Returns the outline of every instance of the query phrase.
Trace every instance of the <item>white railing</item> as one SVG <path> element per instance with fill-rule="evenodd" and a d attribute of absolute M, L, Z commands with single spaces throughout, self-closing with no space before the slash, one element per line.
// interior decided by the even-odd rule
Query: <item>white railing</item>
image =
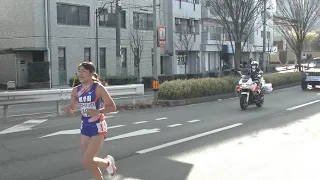
<path fill-rule="evenodd" d="M 0 106 L 3 106 L 4 118 L 8 120 L 8 111 L 9 105 L 26 104 L 44 102 L 51 102 L 56 101 L 57 114 L 61 114 L 61 101 L 70 100 L 71 96 L 72 88 L 69 89 L 61 89 L 41 90 L 19 91 L 12 91 L 0 92 Z M 108 86 L 106 88 L 112 97 L 131 97 L 133 98 L 144 95 L 144 84 L 134 84 L 130 85 Z"/>

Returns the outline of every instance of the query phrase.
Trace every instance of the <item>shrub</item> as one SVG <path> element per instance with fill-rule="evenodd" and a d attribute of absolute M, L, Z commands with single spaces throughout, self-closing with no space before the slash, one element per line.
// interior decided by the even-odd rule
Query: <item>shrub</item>
<path fill-rule="evenodd" d="M 297 72 L 291 72 L 289 73 L 284 73 L 266 74 L 264 77 L 265 81 L 268 83 L 272 83 L 273 85 L 273 87 L 280 86 L 278 85 L 290 84 L 301 81 L 301 73 Z"/>
<path fill-rule="evenodd" d="M 182 74 L 166 75 L 162 75 L 158 76 L 159 82 L 161 84 L 166 81 L 169 81 L 183 79 L 193 79 L 202 78 L 205 76 L 201 73 L 198 73 L 194 74 Z M 146 77 L 142 77 L 142 84 L 144 84 L 144 87 L 147 88 L 151 88 L 152 84 L 153 77 L 151 76 L 144 76 Z M 208 75 L 210 77 L 217 77 L 218 75 L 217 73 L 213 72 L 209 72 Z"/>
<path fill-rule="evenodd" d="M 50 79 L 49 74 L 49 62 L 45 62 L 47 61 L 43 62 L 31 62 L 27 64 L 28 68 L 27 67 L 28 75 L 28 83 L 45 83 L 49 82 Z"/>
<path fill-rule="evenodd" d="M 200 97 L 211 96 L 221 94 L 232 93 L 235 91 L 235 87 L 238 83 L 241 77 L 231 76 L 227 77 L 219 78 L 203 78 L 199 79 L 177 80 L 167 81 L 161 84 L 159 92 L 159 99 L 173 100 L 193 98 Z M 274 87 L 281 85 L 290 84 L 301 81 L 301 74 L 297 72 L 292 73 L 286 73 L 268 74 L 264 75 L 264 79 L 265 79 L 267 83 L 272 83 Z"/>
<path fill-rule="evenodd" d="M 133 84 L 137 84 L 138 82 L 138 78 L 135 76 L 110 76 L 106 77 L 105 81 L 110 85 L 120 85 Z"/>

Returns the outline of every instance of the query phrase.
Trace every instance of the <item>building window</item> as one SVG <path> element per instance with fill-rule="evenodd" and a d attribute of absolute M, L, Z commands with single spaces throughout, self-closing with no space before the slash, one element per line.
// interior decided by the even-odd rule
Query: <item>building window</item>
<path fill-rule="evenodd" d="M 58 65 L 59 71 L 65 71 L 66 69 L 66 48 L 64 47 L 59 47 L 58 50 Z"/>
<path fill-rule="evenodd" d="M 127 49 L 125 48 L 121 48 L 122 63 L 122 68 L 127 68 Z"/>
<path fill-rule="evenodd" d="M 57 23 L 59 24 L 66 25 L 70 25 L 89 26 L 90 24 L 90 11 L 89 7 L 85 6 L 74 5 L 57 3 Z"/>
<path fill-rule="evenodd" d="M 84 61 L 91 62 L 91 48 L 84 48 Z"/>
<path fill-rule="evenodd" d="M 267 39 L 270 39 L 271 35 L 270 31 L 267 31 Z"/>
<path fill-rule="evenodd" d="M 106 27 L 116 28 L 117 22 L 115 10 L 109 9 L 103 9 L 99 8 L 98 11 L 99 13 L 100 11 L 99 26 Z M 121 10 L 120 13 L 120 18 L 121 28 L 126 28 L 126 12 L 125 10 Z"/>
<path fill-rule="evenodd" d="M 153 15 L 151 14 L 144 13 L 140 13 L 134 12 L 133 15 L 133 23 L 134 29 L 147 30 L 153 30 Z"/>
<path fill-rule="evenodd" d="M 100 56 L 100 69 L 106 69 L 106 48 L 100 48 L 100 52 L 99 50 Z"/>

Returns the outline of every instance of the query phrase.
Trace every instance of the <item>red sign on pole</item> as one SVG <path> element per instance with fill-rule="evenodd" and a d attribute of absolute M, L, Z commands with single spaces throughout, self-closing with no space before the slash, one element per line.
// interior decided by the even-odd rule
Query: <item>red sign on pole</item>
<path fill-rule="evenodd" d="M 157 32 L 158 39 L 157 37 L 158 41 L 158 47 L 165 47 L 166 37 L 166 26 L 159 26 L 158 29 L 158 34 Z"/>

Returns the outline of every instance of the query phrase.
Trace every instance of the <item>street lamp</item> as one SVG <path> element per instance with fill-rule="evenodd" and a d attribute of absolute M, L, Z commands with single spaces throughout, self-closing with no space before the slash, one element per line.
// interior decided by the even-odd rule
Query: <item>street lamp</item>
<path fill-rule="evenodd" d="M 120 3 L 120 0 L 113 0 L 112 2 L 105 2 L 101 9 L 99 11 L 97 7 L 96 9 L 95 14 L 96 19 L 95 17 L 96 30 L 95 34 L 96 34 L 95 38 L 96 52 L 96 71 L 99 75 L 100 72 L 100 68 L 99 55 L 99 41 L 98 43 L 99 39 L 99 22 L 101 13 L 103 12 L 105 7 L 107 4 L 111 4 L 115 2 L 116 1 L 116 3 Z"/>

